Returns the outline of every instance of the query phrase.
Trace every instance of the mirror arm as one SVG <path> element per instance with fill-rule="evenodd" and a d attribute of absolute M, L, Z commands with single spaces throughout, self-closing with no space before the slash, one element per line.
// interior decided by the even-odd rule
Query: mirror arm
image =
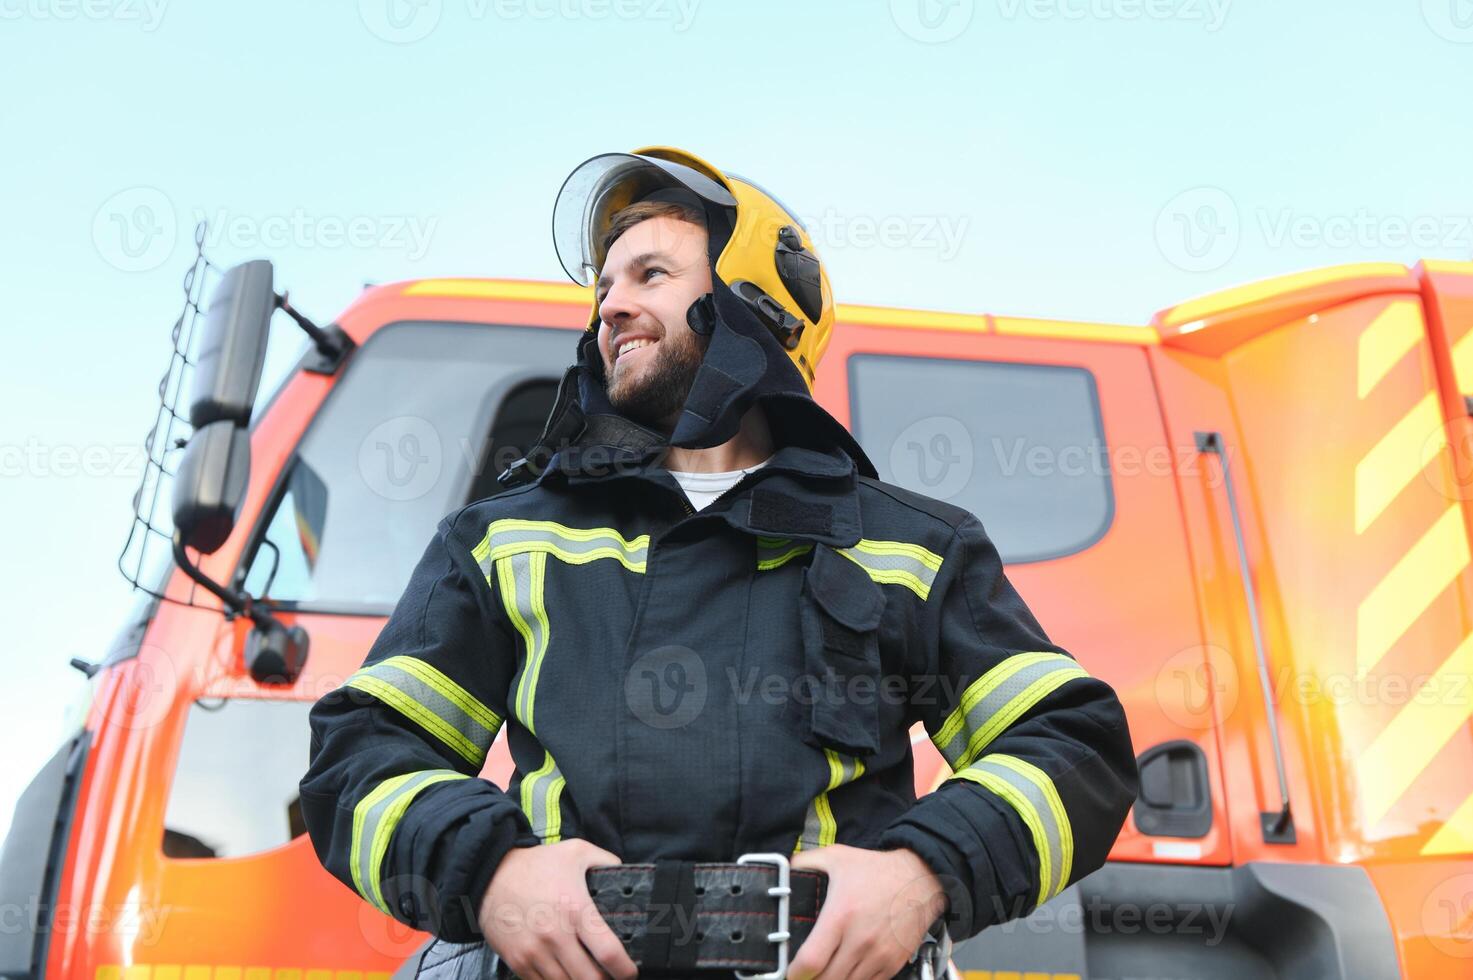
<path fill-rule="evenodd" d="M 265 609 L 253 601 L 249 595 L 221 584 L 208 577 L 188 556 L 180 534 L 177 530 L 173 537 L 173 554 L 177 565 L 194 581 L 221 600 L 232 615 L 245 615 L 260 629 L 284 628 L 282 624 Z"/>
<path fill-rule="evenodd" d="M 334 326 L 324 330 L 294 308 L 289 301 L 289 294 L 284 292 L 275 296 L 276 306 L 288 315 L 308 335 L 327 370 L 316 369 L 318 373 L 331 373 L 355 344 L 344 332 Z"/>
<path fill-rule="evenodd" d="M 229 611 L 227 616 L 244 615 L 255 625 L 247 637 L 242 655 L 251 677 L 259 683 L 270 685 L 290 685 L 298 680 L 307 658 L 310 638 L 302 626 L 287 627 L 247 594 L 220 584 L 209 578 L 187 555 L 180 532 L 176 530 L 173 539 L 173 552 L 176 563 L 188 576 L 222 601 Z"/>

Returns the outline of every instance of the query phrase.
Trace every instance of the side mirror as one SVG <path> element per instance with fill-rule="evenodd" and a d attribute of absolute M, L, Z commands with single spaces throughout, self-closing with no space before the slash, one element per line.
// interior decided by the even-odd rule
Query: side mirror
<path fill-rule="evenodd" d="M 269 320 L 278 302 L 273 287 L 273 268 L 268 260 L 254 260 L 229 268 L 212 294 L 205 318 L 204 331 L 194 371 L 189 418 L 196 430 L 223 419 L 240 426 L 248 426 L 260 381 L 269 335 Z"/>
<path fill-rule="evenodd" d="M 173 491 L 173 521 L 177 537 L 184 545 L 205 554 L 213 553 L 227 540 L 234 527 L 246 493 L 250 465 L 249 432 L 230 419 L 221 419 L 199 428 L 192 436 L 178 466 Z"/>

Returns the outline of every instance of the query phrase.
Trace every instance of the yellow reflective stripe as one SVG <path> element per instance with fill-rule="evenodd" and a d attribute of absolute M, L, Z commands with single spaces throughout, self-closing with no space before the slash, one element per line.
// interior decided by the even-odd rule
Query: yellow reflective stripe
<path fill-rule="evenodd" d="M 825 748 L 824 752 L 829 768 L 829 779 L 825 790 L 811 802 L 805 817 L 804 829 L 798 840 L 794 850 L 801 851 L 806 847 L 825 847 L 835 844 L 837 833 L 837 823 L 833 814 L 829 794 L 841 786 L 858 780 L 865 772 L 864 764 L 860 759 L 841 755 L 833 750 Z"/>
<path fill-rule="evenodd" d="M 372 675 L 355 674 L 346 681 L 345 685 L 365 692 L 398 711 L 443 742 L 472 765 L 479 768 L 483 763 L 487 751 L 437 714 L 392 684 Z"/>
<path fill-rule="evenodd" d="M 350 854 L 350 871 L 355 889 L 368 901 L 387 914 L 391 914 L 382 895 L 382 863 L 392 834 L 415 796 L 431 785 L 448 780 L 471 778 L 464 774 L 450 770 L 425 770 L 395 776 L 381 782 L 355 806 Z"/>
<path fill-rule="evenodd" d="M 837 552 L 860 566 L 876 583 L 900 585 L 910 589 L 923 600 L 928 598 L 930 589 L 943 561 L 942 557 L 918 545 L 897 541 L 862 539 L 851 548 L 836 548 Z"/>
<path fill-rule="evenodd" d="M 795 543 L 792 539 L 761 536 L 757 537 L 758 554 L 757 568 L 761 571 L 769 570 L 779 567 L 794 558 L 811 551 L 813 547 L 811 542 Z"/>
<path fill-rule="evenodd" d="M 414 676 L 458 707 L 479 724 L 495 733 L 501 726 L 503 719 L 491 709 L 448 676 L 427 661 L 404 655 L 394 655 L 379 663 L 395 666 Z"/>
<path fill-rule="evenodd" d="M 861 539 L 852 549 L 866 554 L 881 555 L 903 555 L 914 559 L 933 571 L 939 571 L 943 561 L 942 557 L 921 546 L 899 541 Z"/>
<path fill-rule="evenodd" d="M 1053 880 L 1050 858 L 1050 851 L 1038 812 L 1029 800 L 1010 783 L 995 773 L 968 768 L 956 773 L 952 778 L 972 781 L 989 790 L 1009 803 L 1023 820 L 1032 837 L 1039 860 L 1040 867 L 1039 904 L 1047 900 L 1048 883 Z"/>
<path fill-rule="evenodd" d="M 523 638 L 526 657 L 514 696 L 512 710 L 529 732 L 536 733 L 534 716 L 536 685 L 550 638 L 550 624 L 544 601 L 547 555 L 541 552 L 520 552 L 495 561 L 496 574 L 504 607 L 514 627 Z"/>
<path fill-rule="evenodd" d="M 1042 770 L 1019 758 L 999 753 L 985 756 L 974 764 L 955 773 L 948 781 L 960 779 L 977 783 L 1003 799 L 1017 812 L 1029 830 L 1039 861 L 1039 883 L 1038 900 L 1040 904 L 1061 892 L 1068 884 L 1072 870 L 1073 844 L 1072 830 L 1067 814 L 1052 782 Z"/>
<path fill-rule="evenodd" d="M 556 843 L 560 840 L 561 824 L 560 800 L 565 781 L 550 752 L 546 752 L 543 766 L 524 777 L 520 789 L 520 800 L 522 808 L 530 823 L 533 831 L 542 843 Z"/>
<path fill-rule="evenodd" d="M 1031 651 L 1011 655 L 993 667 L 967 687 L 959 703 L 938 731 L 932 735 L 932 741 L 954 769 L 964 767 L 993 738 L 1044 696 L 1067 680 L 1088 675 L 1070 656 L 1052 651 Z M 965 751 L 956 747 L 954 742 L 965 731 L 970 733 Z"/>
<path fill-rule="evenodd" d="M 531 552 L 549 553 L 570 564 L 583 564 L 606 558 L 615 560 L 631 571 L 645 572 L 649 534 L 626 539 L 614 528 L 574 528 L 552 521 L 505 518 L 494 521 L 489 525 L 485 536 L 472 550 L 472 554 L 488 579 L 491 565 L 500 559 L 516 554 Z"/>
<path fill-rule="evenodd" d="M 1070 680 L 1090 676 L 1082 668 L 1075 667 L 1055 670 L 1035 681 L 983 725 L 972 733 L 965 752 L 954 765 L 961 766 L 970 765 L 990 743 L 1016 720 L 1049 694 Z"/>
<path fill-rule="evenodd" d="M 544 843 L 556 843 L 560 841 L 561 821 L 560 799 L 565 785 L 565 779 L 559 771 L 554 778 L 547 792 L 548 822 Z"/>
<path fill-rule="evenodd" d="M 1049 897 L 1058 894 L 1068 885 L 1072 867 L 1074 844 L 1071 824 L 1066 810 L 1053 782 L 1042 769 L 1018 757 L 1001 753 L 991 753 L 984 757 L 987 761 L 1013 770 L 1034 785 L 1043 798 L 1059 832 L 1060 849 L 1057 878 Z"/>
<path fill-rule="evenodd" d="M 1012 654 L 986 672 L 966 688 L 958 705 L 951 713 L 939 731 L 931 737 L 938 749 L 943 751 L 964 726 L 968 715 L 977 703 L 1004 681 L 1026 666 L 1046 660 L 1073 661 L 1060 653 L 1049 651 L 1035 651 Z"/>

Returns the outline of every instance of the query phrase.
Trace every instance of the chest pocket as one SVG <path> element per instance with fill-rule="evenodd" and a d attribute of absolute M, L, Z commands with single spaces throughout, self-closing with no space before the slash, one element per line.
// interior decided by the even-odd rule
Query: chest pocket
<path fill-rule="evenodd" d="M 828 546 L 816 545 L 811 563 L 804 570 L 800 607 L 805 672 L 818 686 L 813 693 L 810 727 L 814 743 L 852 755 L 871 755 L 879 750 L 881 660 L 879 646 L 879 627 L 886 599 L 878 584 L 857 564 Z"/>

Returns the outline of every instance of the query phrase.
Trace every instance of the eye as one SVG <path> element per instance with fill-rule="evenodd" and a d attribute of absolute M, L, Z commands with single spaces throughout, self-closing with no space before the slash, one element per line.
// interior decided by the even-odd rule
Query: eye
<path fill-rule="evenodd" d="M 644 270 L 643 278 L 647 281 L 652 274 L 659 273 L 664 274 L 666 270 L 659 267 L 651 267 Z"/>

